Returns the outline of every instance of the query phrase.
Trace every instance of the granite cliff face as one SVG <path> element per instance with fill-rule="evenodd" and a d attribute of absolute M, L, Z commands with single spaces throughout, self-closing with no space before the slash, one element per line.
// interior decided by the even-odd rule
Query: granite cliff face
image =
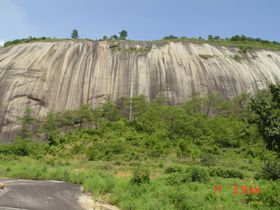
<path fill-rule="evenodd" d="M 0 140 L 5 141 L 13 137 L 19 128 L 18 119 L 23 113 L 27 106 L 31 106 L 37 116 L 44 116 L 49 110 L 60 111 L 67 109 L 78 109 L 82 103 L 88 103 L 95 106 L 108 98 L 115 100 L 123 96 L 146 95 L 150 101 L 158 96 L 164 96 L 173 104 L 185 101 L 195 93 L 203 95 L 213 92 L 219 92 L 227 98 L 231 98 L 243 92 L 254 93 L 257 89 L 265 88 L 268 82 L 274 82 L 280 78 L 280 52 L 261 50 L 244 54 L 240 54 L 236 48 L 229 48 L 204 44 L 187 43 L 131 42 L 114 43 L 110 42 L 68 41 L 60 41 L 58 42 L 42 42 L 17 45 L 0 49 Z"/>

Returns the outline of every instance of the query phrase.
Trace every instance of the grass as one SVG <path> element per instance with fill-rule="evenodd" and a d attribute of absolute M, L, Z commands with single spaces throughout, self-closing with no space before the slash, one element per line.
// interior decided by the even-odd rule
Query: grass
<path fill-rule="evenodd" d="M 94 197 L 104 201 L 105 200 L 111 204 L 119 206 L 122 209 L 218 209 L 255 209 L 255 202 L 249 202 L 247 196 L 240 193 L 237 195 L 233 195 L 233 185 L 236 184 L 240 186 L 248 186 L 259 185 L 264 192 L 269 191 L 273 185 L 270 181 L 241 179 L 231 178 L 211 177 L 209 181 L 205 183 L 195 182 L 180 182 L 171 184 L 167 181 L 172 174 L 161 171 L 158 176 L 151 178 L 150 183 L 136 184 L 130 183 L 131 175 L 122 177 L 114 175 L 114 171 L 120 171 L 112 165 L 113 170 L 102 170 L 99 165 L 94 162 L 89 162 L 69 161 L 64 166 L 60 165 L 52 165 L 48 164 L 44 161 L 27 157 L 23 157 L 16 160 L 4 161 L 0 161 L 1 176 L 13 178 L 36 179 L 42 180 L 47 179 L 63 180 L 69 182 L 83 185 L 85 191 L 92 192 Z M 266 207 L 266 203 L 260 202 L 256 204 L 258 209 L 274 209 Z M 213 189 L 214 185 L 221 185 L 223 190 L 219 193 L 215 193 Z M 103 164 L 113 164 L 109 162 L 103 162 Z M 185 168 L 184 163 L 180 167 Z M 153 170 L 159 170 L 154 168 Z"/>
<path fill-rule="evenodd" d="M 40 180 L 61 180 L 72 183 L 83 185 L 85 191 L 90 192 L 99 200 L 106 201 L 123 209 L 215 209 L 243 209 L 245 210 L 256 209 L 277 209 L 274 203 L 271 205 L 262 200 L 261 194 L 252 198 L 239 192 L 237 196 L 233 194 L 233 186 L 236 184 L 240 186 L 260 186 L 263 193 L 269 193 L 271 188 L 275 184 L 271 181 L 261 180 L 254 179 L 254 175 L 261 170 L 262 161 L 256 157 L 251 162 L 247 149 L 242 148 L 232 149 L 223 149 L 215 157 L 215 166 L 206 166 L 199 160 L 187 161 L 183 161 L 175 155 L 171 154 L 167 156 L 159 158 L 155 158 L 139 161 L 124 161 L 119 159 L 117 164 L 115 159 L 106 161 L 107 160 L 88 161 L 84 159 L 83 154 L 71 154 L 72 158 L 67 158 L 67 151 L 52 154 L 50 151 L 60 149 L 58 148 L 46 148 L 46 154 L 37 153 L 21 156 L 16 156 L 12 154 L 3 155 L 5 158 L 1 157 L 0 164 L 0 177 L 18 178 Z M 132 181 L 136 177 L 133 171 L 138 170 L 140 164 L 140 173 L 146 168 L 150 171 L 144 174 L 149 180 L 148 182 Z M 219 193 L 214 193 L 214 185 L 221 185 L 223 190 Z M 224 178 L 231 177 L 240 176 L 240 173 L 245 175 L 238 178 Z M 251 144 L 252 147 L 260 147 L 260 144 Z M 229 172 L 224 172 L 228 176 L 224 176 L 222 171 L 231 171 Z M 192 175 L 188 175 L 190 170 L 196 172 L 191 172 Z M 39 148 L 45 147 L 39 144 Z M 213 170 L 217 173 L 213 175 Z M 139 174 L 140 179 L 143 175 Z"/>

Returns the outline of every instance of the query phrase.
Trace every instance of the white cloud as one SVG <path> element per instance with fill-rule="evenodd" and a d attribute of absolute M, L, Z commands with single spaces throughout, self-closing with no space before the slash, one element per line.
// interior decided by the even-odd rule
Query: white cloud
<path fill-rule="evenodd" d="M 14 0 L 0 0 L 0 34 L 2 39 L 7 40 L 16 38 L 20 38 L 28 35 L 30 27 L 30 23 L 27 17 L 27 15 L 23 8 L 22 8 L 17 4 L 16 4 Z"/>

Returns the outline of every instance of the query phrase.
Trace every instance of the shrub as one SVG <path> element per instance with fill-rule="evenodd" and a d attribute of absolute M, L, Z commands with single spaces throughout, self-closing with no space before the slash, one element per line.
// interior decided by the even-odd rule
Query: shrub
<path fill-rule="evenodd" d="M 272 182 L 270 186 L 263 191 L 260 196 L 260 200 L 266 204 L 266 205 L 270 207 L 274 207 L 279 209 L 280 205 L 280 183 L 279 181 L 274 183 Z"/>
<path fill-rule="evenodd" d="M 270 160 L 266 161 L 262 169 L 261 175 L 261 179 L 262 178 L 270 180 L 275 180 L 280 179 L 280 165 L 279 161 L 275 160 Z"/>
<path fill-rule="evenodd" d="M 148 169 L 140 167 L 138 167 L 134 169 L 133 176 L 130 181 L 131 184 L 137 184 L 137 185 L 149 183 L 150 181 L 150 171 Z"/>
<path fill-rule="evenodd" d="M 242 58 L 240 55 L 236 54 L 235 54 L 233 58 L 235 60 L 239 62 L 243 59 Z"/>
<path fill-rule="evenodd" d="M 181 189 L 178 189 L 170 191 L 168 197 L 173 205 L 174 205 L 175 209 L 180 210 L 190 210 L 195 209 L 195 207 L 196 203 L 193 203 L 186 193 L 182 190 Z"/>
<path fill-rule="evenodd" d="M 176 172 L 171 174 L 166 178 L 166 180 L 167 184 L 172 185 L 179 185 L 184 183 L 188 183 L 192 181 L 192 175 L 189 173 L 185 172 L 185 173 Z"/>
<path fill-rule="evenodd" d="M 214 56 L 213 55 L 203 54 L 198 55 L 203 59 L 208 60 L 209 58 L 213 58 Z"/>
<path fill-rule="evenodd" d="M 271 182 L 267 185 L 261 189 L 261 193 L 256 195 L 254 195 L 250 194 L 246 196 L 247 203 L 248 203 L 252 206 L 257 208 L 258 209 L 273 209 L 278 210 L 280 205 L 280 182 L 278 181 L 276 182 Z M 261 205 L 267 207 L 269 208 L 261 208 L 260 204 Z"/>
<path fill-rule="evenodd" d="M 206 168 L 195 166 L 192 167 L 187 169 L 186 172 L 191 174 L 191 180 L 194 182 L 200 182 L 205 183 L 209 181 L 210 179 L 209 172 Z"/>
<path fill-rule="evenodd" d="M 182 172 L 183 170 L 182 166 L 174 165 L 172 166 L 170 166 L 165 169 L 165 172 L 169 174 L 175 173 L 178 172 Z"/>
<path fill-rule="evenodd" d="M 31 140 L 23 139 L 17 139 L 14 143 L 10 144 L 8 144 L 0 145 L 0 154 L 9 155 L 24 156 L 33 155 L 37 157 L 41 157 L 44 153 L 44 147 L 45 145 Z"/>
<path fill-rule="evenodd" d="M 203 155 L 201 161 L 202 165 L 208 166 L 212 166 L 216 165 L 217 160 L 215 155 L 207 153 Z"/>
<path fill-rule="evenodd" d="M 170 36 L 166 36 L 162 39 L 165 40 L 171 40 L 178 39 L 178 37 L 173 35 L 168 35 Z"/>
<path fill-rule="evenodd" d="M 210 171 L 210 176 L 216 176 L 226 178 L 238 178 L 242 179 L 244 178 L 244 174 L 241 172 L 237 170 L 231 169 L 226 169 L 219 167 L 215 168 L 211 168 Z"/>
<path fill-rule="evenodd" d="M 112 175 L 103 171 L 101 172 L 89 174 L 87 179 L 85 181 L 84 185 L 85 191 L 87 191 L 95 193 L 100 195 L 104 194 L 109 193 L 113 190 L 115 183 Z"/>

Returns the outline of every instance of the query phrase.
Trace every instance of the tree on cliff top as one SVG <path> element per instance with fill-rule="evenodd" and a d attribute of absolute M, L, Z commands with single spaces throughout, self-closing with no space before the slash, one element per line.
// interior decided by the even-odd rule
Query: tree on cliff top
<path fill-rule="evenodd" d="M 74 29 L 71 34 L 71 38 L 74 39 L 78 39 L 79 38 L 78 31 L 79 30 Z"/>
<path fill-rule="evenodd" d="M 125 30 L 121 30 L 123 31 L 119 32 L 119 39 L 125 40 L 127 38 L 128 34 L 129 33 Z"/>

